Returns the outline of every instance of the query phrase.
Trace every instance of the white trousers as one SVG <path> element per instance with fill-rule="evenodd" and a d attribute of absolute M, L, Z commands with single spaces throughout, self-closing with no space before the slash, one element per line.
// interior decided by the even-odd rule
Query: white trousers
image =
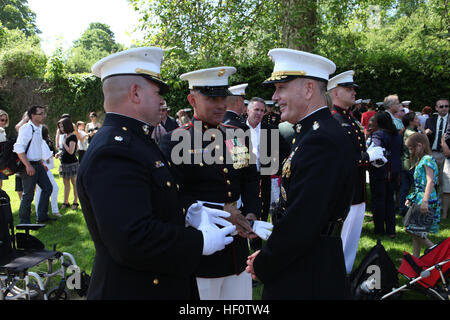
<path fill-rule="evenodd" d="M 53 187 L 52 193 L 50 198 L 51 202 L 52 213 L 59 213 L 58 204 L 58 197 L 59 187 L 50 169 L 49 171 L 48 169 L 47 174 L 51 183 Z M 39 201 L 41 192 L 41 188 L 37 185 L 36 184 L 35 199 L 35 203 L 36 213 L 39 203 Z"/>
<path fill-rule="evenodd" d="M 245 271 L 240 274 L 217 278 L 196 278 L 200 297 L 200 300 L 252 300 L 252 282 L 251 275 Z"/>
<path fill-rule="evenodd" d="M 341 235 L 342 242 L 347 274 L 351 273 L 356 255 L 359 242 L 364 219 L 366 204 L 362 202 L 361 204 L 353 205 L 351 207 L 349 213 L 344 222 L 342 230 Z"/>

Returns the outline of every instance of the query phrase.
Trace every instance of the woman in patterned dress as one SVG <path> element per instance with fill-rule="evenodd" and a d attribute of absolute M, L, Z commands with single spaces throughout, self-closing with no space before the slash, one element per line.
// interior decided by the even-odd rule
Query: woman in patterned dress
<path fill-rule="evenodd" d="M 409 207 L 412 203 L 420 205 L 420 212 L 424 215 L 433 215 L 433 222 L 429 232 L 435 233 L 439 230 L 440 214 L 441 211 L 439 197 L 435 187 L 438 182 L 438 168 L 436 163 L 431 154 L 432 154 L 428 139 L 424 134 L 419 133 L 415 133 L 406 140 L 406 144 L 410 152 L 411 159 L 411 163 L 415 164 L 414 179 L 414 191 L 408 195 L 405 205 Z M 434 245 L 428 238 L 428 233 L 413 233 L 406 225 L 406 231 L 412 235 L 413 239 L 413 255 L 419 258 L 422 246 L 429 247 Z"/>

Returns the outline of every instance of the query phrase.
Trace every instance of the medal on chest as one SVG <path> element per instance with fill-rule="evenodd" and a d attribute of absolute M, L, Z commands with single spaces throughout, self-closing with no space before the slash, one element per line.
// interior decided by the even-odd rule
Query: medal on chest
<path fill-rule="evenodd" d="M 246 167 L 248 167 L 250 157 L 248 149 L 245 145 L 243 139 L 244 138 L 239 138 L 235 137 L 234 139 L 230 139 L 225 141 L 227 148 L 227 149 L 230 154 L 232 158 L 233 164 L 234 169 L 238 169 Z"/>
<path fill-rule="evenodd" d="M 293 151 L 285 161 L 283 165 L 282 174 L 282 178 L 289 178 L 291 174 L 291 162 L 293 157 L 295 153 L 295 151 Z"/>

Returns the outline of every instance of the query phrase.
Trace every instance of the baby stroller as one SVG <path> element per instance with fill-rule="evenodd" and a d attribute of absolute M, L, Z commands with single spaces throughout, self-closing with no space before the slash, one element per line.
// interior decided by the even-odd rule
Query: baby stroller
<path fill-rule="evenodd" d="M 77 267 L 75 260 L 71 254 L 63 252 L 53 251 L 46 250 L 42 242 L 29 234 L 29 230 L 36 230 L 45 226 L 45 224 L 26 224 L 18 225 L 14 228 L 9 196 L 5 191 L 0 189 L 0 300 L 35 299 L 41 298 L 45 300 L 64 300 L 69 298 L 68 292 L 66 288 L 66 268 L 71 267 L 75 272 Z M 54 288 L 48 289 L 50 283 L 49 279 L 58 276 L 60 280 Z M 58 260 L 61 266 L 53 271 L 53 263 Z M 24 230 L 26 233 L 15 233 L 14 229 L 19 230 Z M 46 271 L 42 271 L 44 266 L 40 267 L 46 262 L 47 266 Z"/>
<path fill-rule="evenodd" d="M 403 260 L 398 272 L 408 279 L 407 283 L 380 298 L 385 299 L 407 288 L 411 288 L 425 294 L 433 299 L 442 300 L 450 300 L 450 286 L 449 282 L 450 268 L 450 238 L 447 239 L 424 251 L 424 255 L 419 258 L 413 256 L 406 252 L 404 252 Z"/>

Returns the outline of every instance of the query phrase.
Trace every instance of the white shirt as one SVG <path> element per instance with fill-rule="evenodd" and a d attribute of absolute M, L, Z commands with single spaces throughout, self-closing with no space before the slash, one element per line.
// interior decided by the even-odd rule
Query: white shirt
<path fill-rule="evenodd" d="M 38 161 L 42 160 L 42 125 L 38 126 L 34 125 L 30 119 L 27 123 L 20 127 L 18 136 L 15 144 L 14 145 L 13 151 L 17 153 L 25 153 L 28 144 L 31 140 L 30 146 L 26 155 L 28 161 Z M 34 133 L 32 132 L 34 127 Z"/>
<path fill-rule="evenodd" d="M 256 161 L 257 171 L 260 172 L 260 166 L 261 166 L 260 162 L 259 147 L 260 143 L 260 139 L 261 123 L 259 123 L 254 129 L 249 123 L 247 119 L 246 123 L 247 125 L 250 129 L 251 135 L 252 151 L 256 157 Z"/>
<path fill-rule="evenodd" d="M 88 146 L 88 142 L 87 137 L 85 140 L 85 138 L 88 134 L 83 130 L 79 129 L 78 132 L 80 136 L 81 139 L 78 140 L 78 150 L 87 150 Z"/>
<path fill-rule="evenodd" d="M 443 123 L 442 130 L 441 138 L 445 133 L 448 114 L 447 114 L 443 117 L 442 118 L 439 114 L 437 119 L 436 126 L 435 139 L 433 143 L 432 150 L 436 150 L 438 145 L 438 143 L 440 143 L 440 141 L 438 141 L 438 138 L 439 126 L 441 119 L 443 119 Z"/>

